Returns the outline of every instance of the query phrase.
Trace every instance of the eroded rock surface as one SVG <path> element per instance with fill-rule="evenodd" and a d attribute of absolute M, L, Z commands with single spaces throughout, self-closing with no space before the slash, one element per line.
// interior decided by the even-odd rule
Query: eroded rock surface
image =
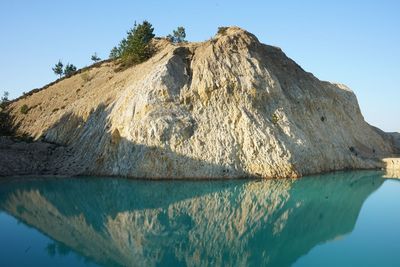
<path fill-rule="evenodd" d="M 156 40 L 157 53 L 149 61 L 120 72 L 115 72 L 116 63 L 108 62 L 54 84 L 45 89 L 10 104 L 8 110 L 17 133 L 67 146 L 72 151 L 71 156 L 54 163 L 59 166 L 57 173 L 103 175 L 116 175 L 151 178 L 227 178 L 260 176 L 265 177 L 292 177 L 335 170 L 383 167 L 382 157 L 396 152 L 392 141 L 365 122 L 361 113 L 354 93 L 344 85 L 320 81 L 310 73 L 305 71 L 276 47 L 261 44 L 255 36 L 239 28 L 231 27 L 208 42 L 174 45 L 164 40 Z M 21 105 L 26 105 L 30 108 L 27 114 L 20 114 Z"/>

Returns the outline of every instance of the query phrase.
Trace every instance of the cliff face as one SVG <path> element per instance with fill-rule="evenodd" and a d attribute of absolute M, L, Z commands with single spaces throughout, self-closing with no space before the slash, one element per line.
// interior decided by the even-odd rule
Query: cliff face
<path fill-rule="evenodd" d="M 261 44 L 255 36 L 241 29 L 232 27 L 208 42 L 173 45 L 164 40 L 156 40 L 157 54 L 146 62 L 121 72 L 113 71 L 118 67 L 111 61 L 61 81 L 10 105 L 9 110 L 16 132 L 67 146 L 70 152 L 55 154 L 49 167 L 53 173 L 67 174 L 116 175 L 153 178 L 226 178 L 249 176 L 276 177 L 296 177 L 307 174 L 343 169 L 375 168 L 383 166 L 380 158 L 394 152 L 391 141 L 367 124 L 362 117 L 355 95 L 350 89 L 343 85 L 320 81 L 311 74 L 306 72 L 278 48 Z M 25 104 L 30 108 L 27 114 L 20 114 L 20 107 Z"/>

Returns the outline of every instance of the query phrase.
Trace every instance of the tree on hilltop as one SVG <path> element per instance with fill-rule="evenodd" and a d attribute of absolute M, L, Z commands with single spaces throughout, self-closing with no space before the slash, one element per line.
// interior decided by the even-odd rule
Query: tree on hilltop
<path fill-rule="evenodd" d="M 172 34 L 167 35 L 167 39 L 172 42 L 175 43 L 179 43 L 186 42 L 185 37 L 186 39 L 186 35 L 185 28 L 181 26 L 182 27 L 177 27 L 177 29 L 175 30 L 173 30 L 173 34 L 171 35 Z"/>
<path fill-rule="evenodd" d="M 97 62 L 101 60 L 101 58 L 97 56 L 97 55 L 96 51 L 91 57 L 91 60 L 96 63 Z"/>
<path fill-rule="evenodd" d="M 0 108 L 3 108 L 8 104 L 9 100 L 9 93 L 8 91 L 4 91 L 3 95 L 0 100 Z"/>
<path fill-rule="evenodd" d="M 134 27 L 127 32 L 126 38 L 122 39 L 118 46 L 113 48 L 110 53 L 110 58 L 120 58 L 122 64 L 126 67 L 143 62 L 152 56 L 153 52 L 151 45 L 151 41 L 155 36 L 153 32 L 154 30 L 151 23 L 147 21 L 143 21 L 142 25 L 135 22 Z"/>
<path fill-rule="evenodd" d="M 68 77 L 75 73 L 77 69 L 76 66 L 72 65 L 74 64 L 69 64 L 69 62 L 65 67 L 64 71 L 63 71 L 65 76 Z"/>
<path fill-rule="evenodd" d="M 63 66 L 64 66 L 62 62 L 61 61 L 60 59 L 56 65 L 55 63 L 55 65 L 52 69 L 57 76 L 58 74 L 60 79 L 63 74 Z"/>
<path fill-rule="evenodd" d="M 8 91 L 4 91 L 3 96 L 2 96 L 0 101 L 3 103 L 4 102 L 8 102 L 9 100 L 9 92 Z"/>
<path fill-rule="evenodd" d="M 119 49 L 115 46 L 111 49 L 109 56 L 110 59 L 116 59 L 120 57 Z"/>

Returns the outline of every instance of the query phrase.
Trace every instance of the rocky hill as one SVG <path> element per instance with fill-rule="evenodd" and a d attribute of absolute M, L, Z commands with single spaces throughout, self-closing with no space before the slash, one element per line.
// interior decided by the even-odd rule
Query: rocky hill
<path fill-rule="evenodd" d="M 118 72 L 118 62 L 107 61 L 96 65 L 17 100 L 10 104 L 5 111 L 16 134 L 30 137 L 56 145 L 44 144 L 45 149 L 33 149 L 28 153 L 19 151 L 30 159 L 12 156 L 15 144 L 6 141 L 0 142 L 0 153 L 3 158 L 0 169 L 2 175 L 35 173 L 77 175 L 112 175 L 147 178 L 207 178 L 264 177 L 298 177 L 303 175 L 345 169 L 379 168 L 383 166 L 382 158 L 397 152 L 394 137 L 373 128 L 364 121 L 354 93 L 344 85 L 320 81 L 310 73 L 306 72 L 277 47 L 261 44 L 255 36 L 237 27 L 230 27 L 207 42 L 175 45 L 163 39 L 154 40 L 157 52 L 149 61 Z M 20 113 L 24 104 L 29 109 L 26 114 Z"/>

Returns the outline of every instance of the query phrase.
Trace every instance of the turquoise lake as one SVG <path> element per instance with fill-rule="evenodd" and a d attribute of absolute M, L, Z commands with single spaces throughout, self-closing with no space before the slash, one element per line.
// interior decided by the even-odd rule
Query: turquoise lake
<path fill-rule="evenodd" d="M 400 266 L 400 180 L 384 178 L 384 173 L 376 171 L 356 171 L 306 177 L 301 179 L 264 180 L 196 181 L 149 181 L 112 178 L 92 178 L 0 179 L 0 266 L 215 266 Z"/>

